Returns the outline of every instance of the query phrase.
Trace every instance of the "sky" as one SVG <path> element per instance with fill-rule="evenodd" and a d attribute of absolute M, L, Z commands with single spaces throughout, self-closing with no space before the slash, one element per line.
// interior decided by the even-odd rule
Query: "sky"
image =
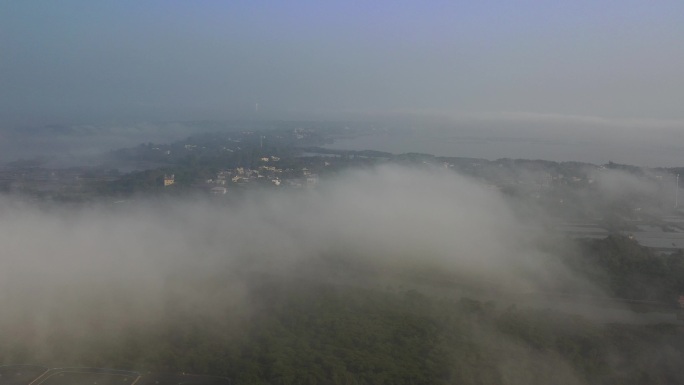
<path fill-rule="evenodd" d="M 111 119 L 217 119 L 255 112 L 256 103 L 263 115 L 366 113 L 500 114 L 505 113 L 629 119 L 681 120 L 684 116 L 679 104 L 684 95 L 684 3 L 678 1 L 578 1 L 566 2 L 514 1 L 293 1 L 131 1 L 101 2 L 68 0 L 58 1 L 2 1 L 0 12 L 0 120 L 5 125 L 25 121 L 93 121 Z"/>

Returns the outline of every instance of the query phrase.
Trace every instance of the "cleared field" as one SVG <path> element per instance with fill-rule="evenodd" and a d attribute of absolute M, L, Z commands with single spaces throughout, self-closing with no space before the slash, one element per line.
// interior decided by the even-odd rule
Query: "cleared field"
<path fill-rule="evenodd" d="M 221 377 L 198 375 L 184 374 L 148 374 L 142 376 L 136 383 L 135 385 L 230 385 L 231 381 L 227 378 Z"/>
<path fill-rule="evenodd" d="M 92 368 L 56 368 L 50 369 L 41 366 L 27 365 L 6 365 L 0 367 L 0 385 L 135 385 L 230 385 L 231 381 L 228 378 L 202 375 L 182 374 L 149 374 L 141 375 L 135 372 L 108 369 Z"/>
<path fill-rule="evenodd" d="M 31 385 L 132 385 L 139 377 L 139 373 L 104 369 L 74 368 L 59 368 L 52 369 L 34 381 Z"/>
<path fill-rule="evenodd" d="M 7 365 L 3 366 L 0 366 L 0 385 L 24 385 L 28 384 L 46 372 L 49 368 L 35 365 Z"/>

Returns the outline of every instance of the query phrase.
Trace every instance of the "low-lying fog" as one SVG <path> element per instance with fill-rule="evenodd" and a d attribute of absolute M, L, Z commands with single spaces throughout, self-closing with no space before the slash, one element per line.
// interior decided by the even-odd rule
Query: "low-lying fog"
<path fill-rule="evenodd" d="M 596 290 L 564 269 L 555 257 L 536 247 L 547 233 L 531 219 L 522 220 L 519 212 L 514 212 L 500 192 L 481 183 L 445 170 L 386 166 L 368 170 L 350 171 L 312 190 L 259 192 L 228 202 L 200 199 L 147 200 L 111 206 L 97 204 L 79 208 L 38 208 L 7 198 L 0 200 L 0 328 L 3 338 L 28 344 L 40 350 L 55 332 L 69 336 L 72 347 L 88 348 L 89 340 L 106 332 L 110 337 L 132 325 L 147 325 L 152 328 L 166 321 L 169 300 L 177 306 L 208 317 L 221 317 L 218 309 L 234 305 L 249 312 L 249 286 L 269 276 L 325 281 L 341 284 L 383 287 L 416 278 L 443 279 L 472 293 L 479 290 L 512 297 L 570 285 L 581 292 L 597 294 Z M 209 290 L 203 283 L 213 282 Z M 559 242 L 558 248 L 570 247 Z"/>

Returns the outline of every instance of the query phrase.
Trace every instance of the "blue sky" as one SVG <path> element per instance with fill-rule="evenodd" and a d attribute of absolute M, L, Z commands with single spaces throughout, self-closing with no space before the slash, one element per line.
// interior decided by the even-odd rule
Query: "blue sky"
<path fill-rule="evenodd" d="M 126 119 L 158 120 L 224 118 L 249 114 L 258 100 L 262 113 L 273 116 L 420 112 L 453 115 L 515 113 L 615 119 L 678 120 L 684 118 L 680 105 L 684 97 L 684 2 L 677 1 L 548 1 L 123 1 L 104 2 L 82 1 L 6 1 L 0 7 L 0 124 L 28 121 Z"/>

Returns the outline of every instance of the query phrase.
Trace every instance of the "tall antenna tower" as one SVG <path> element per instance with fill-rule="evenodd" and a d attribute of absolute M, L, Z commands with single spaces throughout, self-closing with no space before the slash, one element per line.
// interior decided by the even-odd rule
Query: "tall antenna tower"
<path fill-rule="evenodd" d="M 679 174 L 676 174 L 676 180 L 675 197 L 675 203 L 674 207 L 677 208 L 678 206 L 678 199 L 679 181 Z"/>

